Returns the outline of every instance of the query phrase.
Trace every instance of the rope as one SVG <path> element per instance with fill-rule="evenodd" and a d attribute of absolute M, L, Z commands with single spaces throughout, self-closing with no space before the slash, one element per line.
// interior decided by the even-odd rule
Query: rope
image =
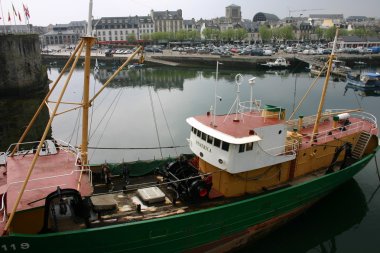
<path fill-rule="evenodd" d="M 159 139 L 159 134 L 158 130 L 156 117 L 154 109 L 152 96 L 150 86 L 148 86 L 148 88 L 150 100 L 153 116 L 154 121 L 155 125 L 156 134 L 159 146 L 159 147 L 161 147 L 160 138 Z M 162 149 L 160 148 L 160 150 L 161 158 L 163 158 Z"/>
<path fill-rule="evenodd" d="M 116 101 L 115 105 L 112 112 L 111 113 L 108 119 L 100 137 L 96 145 L 98 145 L 102 138 L 109 123 L 112 116 L 116 109 L 118 103 L 121 97 L 121 95 L 124 89 L 120 89 L 116 97 L 111 104 L 109 108 L 110 109 L 111 107 L 114 103 Z M 94 150 L 91 155 L 91 159 L 94 156 L 95 150 Z M 104 119 L 106 114 L 107 114 L 109 110 L 108 110 L 102 119 L 102 120 Z M 99 122 L 99 124 L 98 127 L 100 124 Z M 94 132 L 95 133 L 96 129 Z"/>
<path fill-rule="evenodd" d="M 377 171 L 377 173 L 379 181 L 380 181 L 380 176 L 379 167 L 378 167 L 376 155 L 375 155 L 374 159 L 375 157 L 375 163 Z"/>
<path fill-rule="evenodd" d="M 301 100 L 294 111 L 291 115 L 288 120 L 289 121 L 293 118 L 294 114 L 298 111 L 299 108 L 302 104 L 306 98 L 309 94 L 311 90 L 315 85 L 317 82 L 317 81 L 322 73 L 325 69 L 327 65 L 327 62 L 322 69 L 321 69 L 319 74 L 318 75 L 314 80 L 312 84 L 310 86 Z"/>
<path fill-rule="evenodd" d="M 159 102 L 161 108 L 165 121 L 169 134 L 171 138 L 172 144 L 173 145 L 175 150 L 176 156 L 178 156 L 178 153 L 176 147 L 175 149 L 175 144 L 174 139 L 169 126 L 166 116 L 165 112 L 163 108 L 161 100 L 158 92 L 156 92 Z"/>
<path fill-rule="evenodd" d="M 91 139 L 99 127 L 102 122 L 105 118 L 111 108 L 117 99 L 114 99 L 107 109 L 103 116 L 102 117 L 100 121 L 94 131 L 90 136 L 89 138 Z M 118 95 L 117 93 L 116 98 L 120 93 L 123 90 L 121 89 L 120 88 Z"/>

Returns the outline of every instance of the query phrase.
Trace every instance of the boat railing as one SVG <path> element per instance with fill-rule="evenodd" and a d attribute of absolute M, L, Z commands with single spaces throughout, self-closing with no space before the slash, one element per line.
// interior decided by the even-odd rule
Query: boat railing
<path fill-rule="evenodd" d="M 295 140 L 294 142 L 284 145 L 272 148 L 266 149 L 264 149 L 260 146 L 263 151 L 268 154 L 272 156 L 285 156 L 283 155 L 292 156 L 296 157 L 296 151 L 298 150 L 299 146 L 299 145 L 298 141 Z"/>
<path fill-rule="evenodd" d="M 339 131 L 334 131 L 328 130 L 320 132 L 317 135 L 313 137 L 313 134 L 304 135 L 304 137 L 308 138 L 312 138 L 317 142 L 326 142 L 328 138 L 329 139 L 334 138 L 338 139 L 342 137 L 351 133 L 355 133 L 359 131 L 360 130 L 370 131 L 370 129 L 365 129 L 365 126 L 368 126 L 363 121 L 359 121 L 346 126 L 341 127 L 334 129 Z"/>
<path fill-rule="evenodd" d="M 76 154 L 79 154 L 79 150 L 74 146 L 67 142 L 60 139 L 55 139 L 57 143 L 58 144 L 60 149 L 63 150 L 70 151 Z"/>
<path fill-rule="evenodd" d="M 368 122 L 372 125 L 371 129 L 362 129 L 370 132 L 373 129 L 377 128 L 377 120 L 375 116 L 369 113 L 365 112 L 358 111 L 356 112 L 350 112 L 350 115 Z M 337 115 L 341 113 L 347 112 L 347 110 L 345 109 L 327 109 L 322 115 L 320 121 L 321 122 L 331 120 L 333 115 Z M 315 125 L 316 115 L 312 115 L 310 116 L 304 117 L 302 120 L 302 127 L 305 128 Z M 288 128 L 289 132 L 296 128 L 298 128 L 299 124 L 298 126 L 299 119 L 295 119 L 287 121 Z"/>
<path fill-rule="evenodd" d="M 0 223 L 3 223 L 5 221 L 6 217 L 5 199 L 6 192 L 5 191 L 2 195 L 1 199 L 0 214 L 2 211 L 3 215 L 2 220 L 1 219 Z"/>
<path fill-rule="evenodd" d="M 93 178 L 92 173 L 93 172 L 89 169 L 79 169 L 77 170 L 73 170 L 69 173 L 62 174 L 49 176 L 45 177 L 35 178 L 29 180 L 29 184 L 31 182 L 38 182 L 45 181 L 50 179 L 54 179 L 68 177 L 72 176 L 75 173 L 88 173 L 88 179 L 90 184 L 92 185 Z M 66 184 L 59 185 L 53 184 L 55 185 L 49 185 L 42 187 L 36 188 L 32 188 L 27 190 L 28 192 L 37 191 L 44 189 L 52 188 L 55 187 L 59 186 L 61 187 L 65 185 Z M 7 188 L 6 193 L 8 190 L 11 186 L 24 183 L 24 180 L 22 180 L 18 181 L 12 182 L 7 185 Z M 65 182 L 64 180 L 61 182 Z"/>
<path fill-rule="evenodd" d="M 372 124 L 373 126 L 369 131 L 373 129 L 373 128 L 377 128 L 377 119 L 374 115 L 367 112 L 359 111 L 355 112 L 352 112 L 350 113 L 351 117 L 353 116 L 357 118 L 361 118 L 364 121 L 366 121 Z M 340 113 L 338 112 L 343 112 L 347 110 L 341 109 L 329 109 L 325 111 L 327 112 L 334 115 Z"/>
<path fill-rule="evenodd" d="M 21 155 L 25 155 L 29 153 L 34 153 L 37 149 L 37 147 L 39 143 L 39 141 L 33 141 L 31 142 L 13 143 L 10 145 L 5 153 L 8 154 L 10 154 L 15 146 L 17 146 L 16 152 L 13 154 L 16 156 Z"/>
<path fill-rule="evenodd" d="M 255 100 L 257 99 L 250 101 L 244 101 L 239 103 L 239 113 L 244 114 L 248 116 L 253 116 L 252 114 L 250 114 L 248 113 L 255 112 L 260 112 L 262 111 L 261 106 L 261 100 Z"/>

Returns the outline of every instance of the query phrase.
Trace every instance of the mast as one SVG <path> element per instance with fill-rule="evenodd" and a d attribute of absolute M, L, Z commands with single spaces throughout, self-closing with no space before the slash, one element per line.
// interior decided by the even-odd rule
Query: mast
<path fill-rule="evenodd" d="M 319 122 L 321 118 L 322 110 L 324 105 L 326 93 L 327 92 L 328 84 L 332 67 L 332 63 L 334 58 L 335 58 L 335 52 L 337 40 L 337 37 L 339 32 L 339 28 L 336 28 L 336 32 L 333 44 L 333 48 L 329 58 L 328 67 L 326 75 L 320 101 L 316 118 L 314 126 L 312 135 L 312 139 L 316 141 L 317 139 Z"/>
<path fill-rule="evenodd" d="M 84 76 L 83 93 L 83 99 L 82 104 L 83 108 L 82 121 L 82 133 L 81 154 L 81 162 L 84 166 L 88 164 L 88 125 L 90 101 L 89 96 L 90 71 L 91 57 L 91 48 L 94 43 L 96 38 L 92 36 L 92 10 L 93 2 L 94 1 L 90 0 L 89 5 L 88 25 L 87 30 L 87 35 L 83 39 L 85 43 L 86 48 L 85 55 Z"/>

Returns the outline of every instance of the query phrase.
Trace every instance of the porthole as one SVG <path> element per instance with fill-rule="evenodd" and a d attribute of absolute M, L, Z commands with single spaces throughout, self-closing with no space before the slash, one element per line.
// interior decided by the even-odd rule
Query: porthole
<path fill-rule="evenodd" d="M 281 134 L 282 132 L 282 130 L 279 130 L 278 134 Z"/>
<path fill-rule="evenodd" d="M 202 152 L 200 152 L 200 157 L 203 157 L 204 156 Z"/>
<path fill-rule="evenodd" d="M 218 159 L 218 162 L 221 164 L 223 164 L 223 160 L 222 159 Z"/>

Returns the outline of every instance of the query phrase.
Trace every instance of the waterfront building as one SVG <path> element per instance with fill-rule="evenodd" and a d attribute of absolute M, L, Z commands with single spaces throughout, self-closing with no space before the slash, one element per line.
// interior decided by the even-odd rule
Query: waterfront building
<path fill-rule="evenodd" d="M 32 25 L 0 25 L 0 34 L 10 34 L 23 33 L 27 33 L 34 32 L 33 27 Z"/>
<path fill-rule="evenodd" d="M 343 14 L 310 14 L 309 17 L 313 22 L 316 27 L 328 28 L 335 25 L 338 26 L 339 26 L 345 22 Z"/>
<path fill-rule="evenodd" d="M 97 23 L 96 21 L 95 30 L 99 45 L 100 44 L 122 44 L 137 41 L 135 40 L 140 39 L 139 34 L 139 19 L 138 15 L 133 17 L 102 17 Z M 151 23 L 149 26 L 149 19 L 142 18 L 142 24 L 145 27 L 141 29 L 146 33 L 151 33 L 152 28 Z"/>
<path fill-rule="evenodd" d="M 41 42 L 43 46 L 63 44 L 69 45 L 71 44 L 75 44 L 78 42 L 79 38 L 85 35 L 87 30 L 87 21 L 72 21 L 67 24 L 63 24 L 49 25 L 47 29 L 49 31 L 40 37 Z"/>
<path fill-rule="evenodd" d="M 337 44 L 338 48 L 349 48 L 368 47 L 375 47 L 380 46 L 380 37 L 368 37 L 350 36 L 340 36 L 338 39 Z"/>
<path fill-rule="evenodd" d="M 155 32 L 154 24 L 153 20 L 151 16 L 139 16 L 138 19 L 138 39 L 141 40 L 145 40 L 149 38 L 149 39 L 151 38 L 151 34 Z"/>
<path fill-rule="evenodd" d="M 232 23 L 236 23 L 241 22 L 242 18 L 241 11 L 241 7 L 237 5 L 233 4 L 231 5 L 226 7 L 225 10 L 225 14 L 226 22 L 230 24 Z"/>
<path fill-rule="evenodd" d="M 184 26 L 184 30 L 189 31 L 197 30 L 197 25 L 195 20 L 194 18 L 190 20 L 184 20 L 183 22 Z"/>
<path fill-rule="evenodd" d="M 267 13 L 261 12 L 259 12 L 255 14 L 253 18 L 253 22 L 262 23 L 274 24 L 280 21 L 280 19 L 274 14 Z"/>
<path fill-rule="evenodd" d="M 180 9 L 176 11 L 168 11 L 170 10 L 162 11 L 157 11 L 151 10 L 151 16 L 153 19 L 154 24 L 154 28 L 156 32 L 176 32 L 180 30 L 184 29 L 184 26 L 182 14 L 182 10 Z"/>

